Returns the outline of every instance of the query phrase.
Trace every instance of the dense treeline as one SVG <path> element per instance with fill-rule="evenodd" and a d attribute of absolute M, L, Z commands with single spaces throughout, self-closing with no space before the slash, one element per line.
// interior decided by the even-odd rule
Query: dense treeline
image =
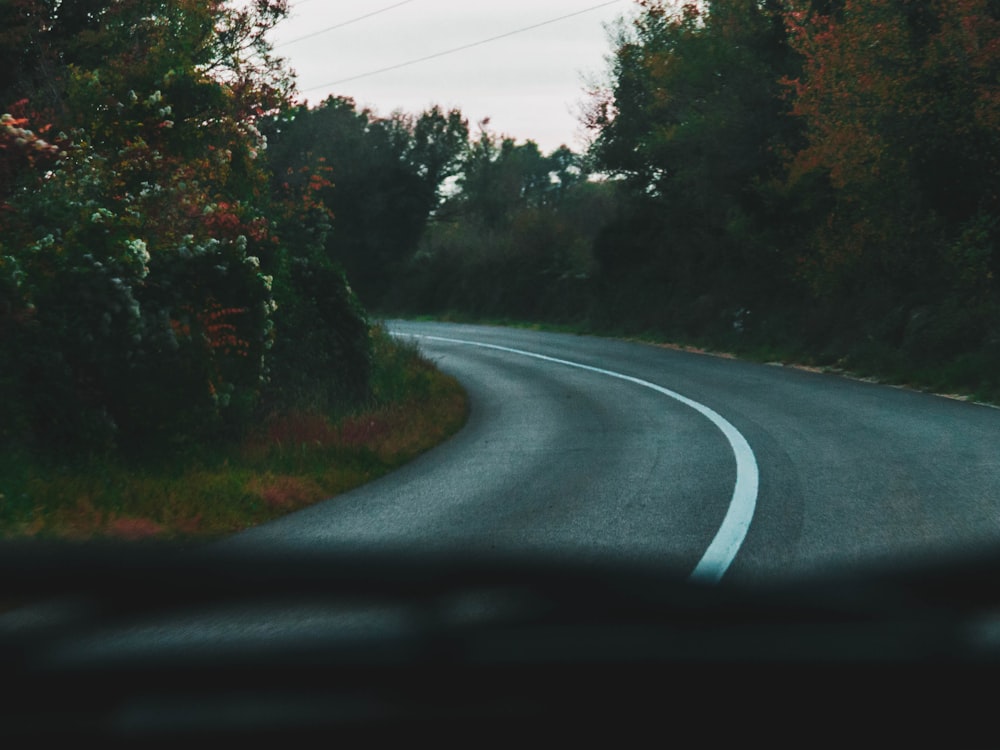
<path fill-rule="evenodd" d="M 877 357 L 876 366 L 918 368 L 965 359 L 975 386 L 995 387 L 1000 354 L 996 247 L 1000 189 L 999 6 L 985 0 L 954 3 L 901 0 L 758 2 L 744 1 L 685 6 L 678 15 L 659 2 L 642 3 L 643 11 L 617 44 L 611 88 L 592 111 L 597 162 L 630 185 L 630 221 L 653 239 L 623 258 L 615 246 L 601 248 L 606 268 L 624 274 L 624 289 L 640 278 L 659 282 L 670 324 L 685 319 L 681 307 L 708 318 L 686 321 L 681 330 L 698 333 L 698 326 L 735 324 L 746 336 L 838 356 Z"/>
<path fill-rule="evenodd" d="M 789 157 L 786 185 L 799 206 L 808 206 L 816 215 L 804 229 L 807 241 L 788 247 L 808 288 L 829 309 L 838 311 L 832 320 L 855 341 L 879 341 L 917 366 L 965 358 L 980 377 L 996 386 L 1000 351 L 997 273 L 1000 261 L 997 245 L 1000 210 L 1000 7 L 991 1 L 913 2 L 841 2 L 822 14 L 804 4 L 786 14 L 790 45 L 802 59 L 801 74 L 788 80 L 795 114 L 805 127 L 805 143 Z"/>
<path fill-rule="evenodd" d="M 594 267 L 591 247 L 602 228 L 613 217 L 616 187 L 608 183 L 588 182 L 585 159 L 564 146 L 545 156 L 532 141 L 520 143 L 490 131 L 485 121 L 474 136 L 460 111 L 434 107 L 416 116 L 396 112 L 384 117 L 345 98 L 331 97 L 314 108 L 299 106 L 279 112 L 262 124 L 276 184 L 285 187 L 304 182 L 304 175 L 325 174 L 315 193 L 335 218 L 325 241 L 326 254 L 346 270 L 351 285 L 365 306 L 382 311 L 439 312 L 461 310 L 480 315 L 517 315 L 539 317 L 587 315 L 590 304 L 589 284 Z"/>
<path fill-rule="evenodd" d="M 563 146 L 545 157 L 532 140 L 518 145 L 512 139 L 492 134 L 484 125 L 467 150 L 454 192 L 440 205 L 417 252 L 407 264 L 390 300 L 400 309 L 441 314 L 457 310 L 480 316 L 515 316 L 523 319 L 582 318 L 591 314 L 590 282 L 594 267 L 592 246 L 600 230 L 613 214 L 614 190 L 610 185 L 588 181 L 585 161 Z"/>
<path fill-rule="evenodd" d="M 397 310 L 572 320 L 603 329 L 652 332 L 726 346 L 773 349 L 823 360 L 935 379 L 995 394 L 1000 387 L 1000 183 L 1000 6 L 990 0 L 733 0 L 683 5 L 655 0 L 639 0 L 634 18 L 616 32 L 607 86 L 594 88 L 584 117 L 594 142 L 583 159 L 565 151 L 543 158 L 531 142 L 519 146 L 484 131 L 469 145 L 456 188 L 434 215 L 417 250 L 394 285 Z"/>

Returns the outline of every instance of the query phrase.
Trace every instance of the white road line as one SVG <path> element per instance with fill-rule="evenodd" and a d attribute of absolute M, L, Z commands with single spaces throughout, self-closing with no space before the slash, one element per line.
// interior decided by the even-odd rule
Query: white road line
<path fill-rule="evenodd" d="M 714 583 L 719 581 L 728 569 L 744 541 L 755 511 L 759 482 L 758 466 L 752 449 L 741 433 L 727 420 L 710 408 L 671 390 L 642 379 L 605 369 L 522 350 L 474 341 L 419 334 L 401 333 L 400 335 L 435 341 L 473 346 L 501 351 L 589 371 L 626 381 L 654 390 L 695 410 L 707 418 L 723 433 L 730 445 L 736 460 L 736 481 L 728 510 L 714 538 L 690 576 L 691 580 Z"/>

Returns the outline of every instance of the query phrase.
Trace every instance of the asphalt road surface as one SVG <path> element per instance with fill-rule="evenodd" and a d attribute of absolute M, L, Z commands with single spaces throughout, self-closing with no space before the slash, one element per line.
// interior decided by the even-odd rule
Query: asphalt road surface
<path fill-rule="evenodd" d="M 83 730 L 100 736 L 289 738 L 288 734 L 356 730 L 364 737 L 385 726 L 469 732 L 542 723 L 588 736 L 590 718 L 610 726 L 734 733 L 734 739 L 800 737 L 803 726 L 853 742 L 876 723 L 897 745 L 901 730 L 948 747 L 995 727 L 983 683 L 995 682 L 1000 664 L 1000 545 L 1000 409 L 793 368 L 750 363 L 615 340 L 479 326 L 392 322 L 394 333 L 412 338 L 441 369 L 458 377 L 470 394 L 470 421 L 456 436 L 401 469 L 356 490 L 199 550 L 175 550 L 164 558 L 116 549 L 49 557 L 7 555 L 0 563 L 9 578 L 70 595 L 0 616 L 0 663 L 18 689 L 0 711 L 1 735 Z M 985 565 L 912 574 L 900 580 L 868 575 L 886 562 L 972 552 L 987 552 Z M 824 586 L 819 571 L 838 571 L 845 581 Z M 961 715 L 942 712 L 949 699 L 965 707 Z M 775 707 L 798 722 L 775 722 Z M 395 556 L 403 548 L 430 556 Z"/>
<path fill-rule="evenodd" d="M 602 555 L 632 560 L 660 560 L 706 578 L 747 581 L 995 546 L 1000 539 L 1000 410 L 943 397 L 793 368 L 747 362 L 610 339 L 482 326 L 392 321 L 393 333 L 416 340 L 425 354 L 464 385 L 472 403 L 469 423 L 457 436 L 402 469 L 357 490 L 239 536 L 236 544 L 402 545 Z"/>

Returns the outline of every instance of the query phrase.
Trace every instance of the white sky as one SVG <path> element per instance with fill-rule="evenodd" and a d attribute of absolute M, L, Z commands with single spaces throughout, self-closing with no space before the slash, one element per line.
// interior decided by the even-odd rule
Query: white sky
<path fill-rule="evenodd" d="M 564 144 L 580 152 L 587 142 L 578 115 L 587 80 L 604 77 L 611 44 L 604 26 L 633 11 L 633 1 L 625 0 L 485 44 L 382 73 L 345 81 L 349 78 L 474 43 L 601 5 L 603 0 L 305 0 L 292 0 L 290 16 L 271 34 L 276 53 L 286 58 L 298 75 L 297 82 L 301 96 L 314 106 L 331 94 L 354 97 L 359 108 L 367 106 L 384 116 L 397 109 L 416 114 L 435 104 L 460 108 L 475 134 L 479 120 L 490 117 L 489 130 L 521 140 L 535 140 L 545 154 Z M 326 29 L 388 8 L 385 12 L 318 34 Z"/>

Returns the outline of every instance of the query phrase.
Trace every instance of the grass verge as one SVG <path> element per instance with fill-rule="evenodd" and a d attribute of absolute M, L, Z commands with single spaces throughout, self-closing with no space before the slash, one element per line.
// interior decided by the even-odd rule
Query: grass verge
<path fill-rule="evenodd" d="M 440 372 L 412 345 L 377 332 L 371 404 L 335 418 L 314 411 L 277 415 L 237 444 L 203 446 L 182 456 L 146 458 L 138 462 L 106 457 L 66 464 L 10 453 L 0 456 L 0 538 L 120 539 L 207 539 L 237 532 L 339 494 L 387 473 L 458 432 L 467 417 L 467 399 L 458 381 Z"/>

